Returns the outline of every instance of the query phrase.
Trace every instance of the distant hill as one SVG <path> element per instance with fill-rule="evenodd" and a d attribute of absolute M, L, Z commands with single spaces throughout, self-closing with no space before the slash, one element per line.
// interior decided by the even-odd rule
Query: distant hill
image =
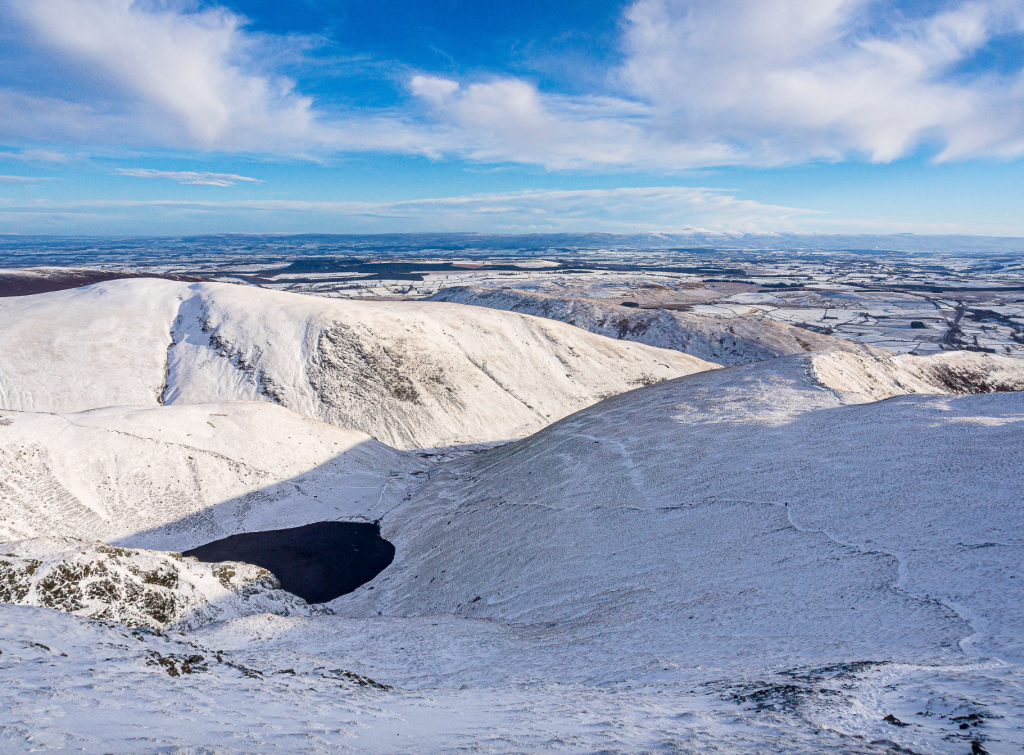
<path fill-rule="evenodd" d="M 600 335 L 675 350 L 724 365 L 736 365 L 813 351 L 845 351 L 879 354 L 887 352 L 801 328 L 765 319 L 715 318 L 662 309 L 641 309 L 622 306 L 617 302 L 578 297 L 559 296 L 513 289 L 491 289 L 479 287 L 454 287 L 439 291 L 429 300 L 460 303 L 518 312 L 558 320 Z"/>
<path fill-rule="evenodd" d="M 202 277 L 186 275 L 142 273 L 116 270 L 102 270 L 83 268 L 40 267 L 34 268 L 11 270 L 0 269 L 0 297 L 11 297 L 32 295 L 60 291 L 112 280 L 150 278 L 188 282 L 197 282 L 206 280 Z"/>
<path fill-rule="evenodd" d="M 305 296 L 239 285 L 142 279 L 113 281 L 37 296 L 0 299 L 0 409 L 65 413 L 118 405 L 188 404 L 231 401 L 269 401 L 338 426 L 364 432 L 397 448 L 418 448 L 505 440 L 526 435 L 607 396 L 718 366 L 681 353 L 605 338 L 554 321 L 489 309 L 430 302 L 361 302 Z"/>

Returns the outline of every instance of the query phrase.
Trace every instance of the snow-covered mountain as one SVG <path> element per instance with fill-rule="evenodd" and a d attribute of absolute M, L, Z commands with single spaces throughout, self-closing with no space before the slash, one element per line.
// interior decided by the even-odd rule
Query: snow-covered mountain
<path fill-rule="evenodd" d="M 444 302 L 454 302 L 528 314 L 564 322 L 600 335 L 675 350 L 723 365 L 738 365 L 784 356 L 816 351 L 848 351 L 856 353 L 879 354 L 883 351 L 812 331 L 764 319 L 754 320 L 744 318 L 722 319 L 669 310 L 626 308 L 616 302 L 578 297 L 567 297 L 514 289 L 491 289 L 479 287 L 454 287 L 440 291 L 429 300 Z"/>
<path fill-rule="evenodd" d="M 1024 387 L 1024 364 L 1012 359 L 969 354 L 879 359 L 833 354 L 792 357 L 694 375 L 614 397 L 552 425 L 525 440 L 448 464 L 406 504 L 386 515 L 381 530 L 402 556 L 371 585 L 334 602 L 343 614 L 421 616 L 452 614 L 516 625 L 547 626 L 588 656 L 591 673 L 622 679 L 655 656 L 675 664 L 820 663 L 879 658 L 904 662 L 982 655 L 1024 662 L 1024 442 L 1024 393 L 988 391 Z M 954 395 L 948 386 L 922 385 L 926 375 L 956 375 L 956 392 L 979 391 L 985 395 Z"/>
<path fill-rule="evenodd" d="M 423 474 L 424 464 L 417 457 L 383 445 L 363 433 L 331 426 L 267 402 L 231 402 L 219 404 L 108 408 L 72 414 L 53 414 L 0 411 L 0 541 L 54 535 L 181 551 L 239 532 L 290 527 L 332 519 L 373 520 L 404 497 L 413 475 Z"/>
<path fill-rule="evenodd" d="M 133 279 L 0 302 L 0 750 L 15 752 L 61 748 L 92 753 L 215 752 L 581 752 L 999 753 L 1024 747 L 1020 681 L 1024 643 L 1024 361 L 960 351 L 926 357 L 874 355 L 845 346 L 721 369 L 686 354 L 603 337 L 560 322 L 492 309 L 437 302 L 345 302 L 218 284 Z M 393 563 L 363 587 L 324 606 L 308 606 L 254 565 L 197 563 L 179 552 L 237 533 L 282 529 L 331 520 L 377 521 L 395 549 Z M 741 362 L 794 346 L 770 328 L 730 343 L 708 334 L 706 347 Z M 528 438 L 454 459 L 396 449 L 502 440 L 533 432 Z"/>
<path fill-rule="evenodd" d="M 44 295 L 0 299 L 0 409 L 67 413 L 118 405 L 191 404 L 243 400 L 272 402 L 341 427 L 365 432 L 397 448 L 417 448 L 503 440 L 525 435 L 609 395 L 717 366 L 681 353 L 605 338 L 550 320 L 482 308 L 430 302 L 359 302 L 325 299 L 228 284 L 123 279 Z"/>
<path fill-rule="evenodd" d="M 390 448 L 362 433 L 329 425 L 268 402 L 227 402 L 219 404 L 181 404 L 147 407 L 114 407 L 70 414 L 0 411 L 0 539 L 10 540 L 51 535 L 102 540 L 138 547 L 184 550 L 240 532 L 291 527 L 326 520 L 373 521 L 392 509 L 427 476 L 428 464 L 415 455 Z M 840 352 L 802 357 L 808 389 L 788 403 L 809 408 L 827 394 L 847 403 L 873 401 L 909 393 L 942 393 L 1024 389 L 1024 364 L 1009 358 L 958 352 L 923 358 L 905 356 L 882 358 Z M 731 390 L 723 372 L 716 388 L 725 400 Z M 733 397 L 733 405 L 743 405 L 746 399 Z"/>

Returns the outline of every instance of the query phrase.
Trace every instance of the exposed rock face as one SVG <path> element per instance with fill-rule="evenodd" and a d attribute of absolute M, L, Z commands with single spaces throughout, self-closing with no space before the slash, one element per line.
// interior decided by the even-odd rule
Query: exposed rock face
<path fill-rule="evenodd" d="M 600 335 L 683 352 L 707 361 L 732 366 L 814 351 L 846 351 L 865 354 L 886 353 L 835 337 L 764 319 L 723 319 L 667 310 L 629 308 L 613 302 L 575 297 L 560 297 L 534 292 L 511 289 L 489 289 L 478 287 L 455 287 L 438 292 L 430 300 L 468 304 L 523 313 L 561 321 Z"/>
<path fill-rule="evenodd" d="M 325 613 L 326 609 L 310 607 L 298 597 L 281 590 L 277 578 L 266 569 L 240 562 L 205 564 L 177 553 L 120 548 L 101 543 L 67 538 L 38 538 L 0 545 L 0 602 L 44 607 L 91 618 L 117 621 L 128 626 L 187 631 L 217 620 L 262 613 L 283 615 Z"/>

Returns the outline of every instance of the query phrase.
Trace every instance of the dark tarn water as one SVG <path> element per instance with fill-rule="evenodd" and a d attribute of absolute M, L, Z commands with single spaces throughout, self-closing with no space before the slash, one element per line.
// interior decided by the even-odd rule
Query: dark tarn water
<path fill-rule="evenodd" d="M 301 597 L 309 603 L 323 603 L 353 591 L 375 577 L 393 562 L 395 547 L 382 538 L 378 524 L 342 522 L 321 522 L 295 528 L 238 534 L 200 546 L 184 553 L 205 562 L 241 561 L 262 567 L 272 572 L 280 581 L 283 589 Z"/>

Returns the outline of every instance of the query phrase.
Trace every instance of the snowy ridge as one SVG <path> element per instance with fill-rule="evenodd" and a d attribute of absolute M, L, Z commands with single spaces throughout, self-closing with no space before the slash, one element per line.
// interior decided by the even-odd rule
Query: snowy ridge
<path fill-rule="evenodd" d="M 447 613 L 516 624 L 550 624 L 601 659 L 583 667 L 624 674 L 654 651 L 677 665 L 740 661 L 751 652 L 763 663 L 825 662 L 853 657 L 911 661 L 957 656 L 965 639 L 971 652 L 1017 662 L 1024 658 L 1024 574 L 1024 521 L 1019 503 L 1024 497 L 1024 393 L 964 396 L 909 395 L 872 403 L 841 397 L 815 380 L 810 354 L 695 375 L 608 399 L 516 443 L 449 464 L 407 504 L 385 517 L 381 530 L 403 555 L 373 585 L 334 602 L 343 613 L 427 616 Z M 971 355 L 962 361 L 987 363 L 987 356 Z"/>
<path fill-rule="evenodd" d="M 686 353 L 707 361 L 729 366 L 813 351 L 845 351 L 867 354 L 878 354 L 884 352 L 837 338 L 765 319 L 755 320 L 743 318 L 725 320 L 669 310 L 627 308 L 613 302 L 577 297 L 562 297 L 535 292 L 512 289 L 490 289 L 478 287 L 455 287 L 445 289 L 430 297 L 430 301 L 453 302 L 524 313 L 564 322 L 596 334 Z"/>
<path fill-rule="evenodd" d="M 69 538 L 39 538 L 4 544 L 0 548 L 0 602 L 48 608 L 89 618 L 116 621 L 130 627 L 147 627 L 155 629 L 193 630 L 209 622 L 253 614 L 273 613 L 282 615 L 323 613 L 326 609 L 309 607 L 299 598 L 281 590 L 279 581 L 268 571 L 249 564 L 230 562 L 206 564 L 180 554 L 121 548 Z"/>
<path fill-rule="evenodd" d="M 681 353 L 603 338 L 553 321 L 493 310 L 427 302 L 357 302 L 325 299 L 228 284 L 132 280 L 102 283 L 78 289 L 0 301 L 0 409 L 65 413 L 118 405 L 193 404 L 226 401 L 269 401 L 335 425 L 364 432 L 396 448 L 418 448 L 503 440 L 523 436 L 607 396 L 717 366 Z"/>
<path fill-rule="evenodd" d="M 0 297 L 23 296 L 70 289 L 110 280 L 137 278 L 159 278 L 169 280 L 196 282 L 205 279 L 194 275 L 156 274 L 120 270 L 47 266 L 19 269 L 0 269 Z"/>
<path fill-rule="evenodd" d="M 219 404 L 112 408 L 62 415 L 0 411 L 0 542 L 52 534 L 182 551 L 239 532 L 298 526 L 327 519 L 372 520 L 399 501 L 424 465 L 417 457 L 386 447 L 363 433 L 333 427 L 266 402 L 238 402 Z"/>

